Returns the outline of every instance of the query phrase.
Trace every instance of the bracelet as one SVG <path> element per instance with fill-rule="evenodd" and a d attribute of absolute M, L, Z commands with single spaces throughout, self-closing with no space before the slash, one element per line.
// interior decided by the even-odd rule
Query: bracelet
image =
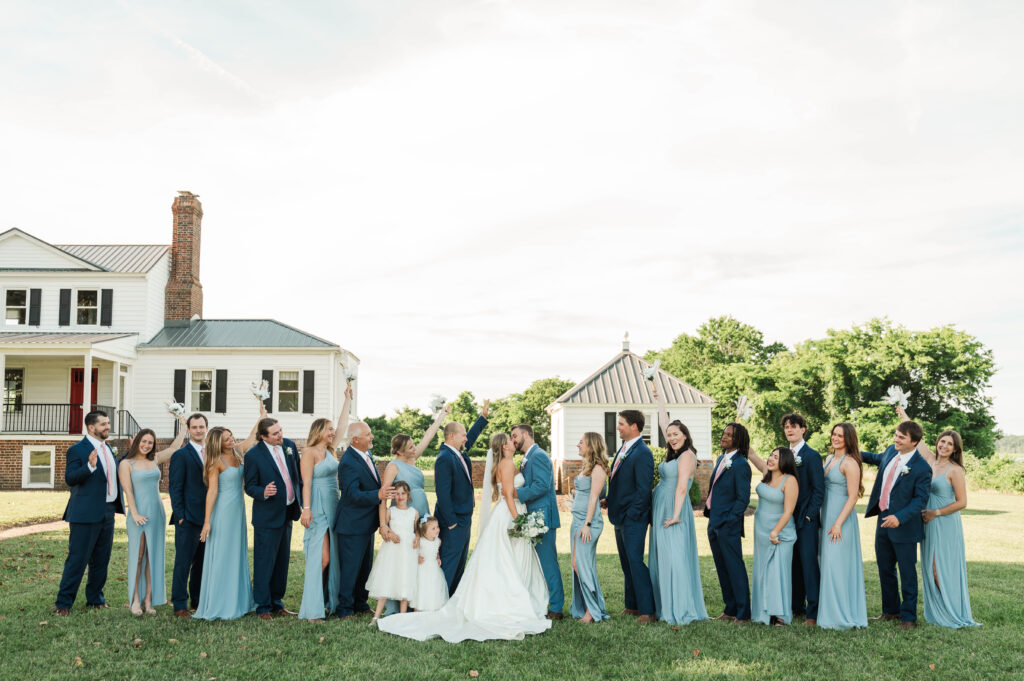
<path fill-rule="evenodd" d="M 311 506 L 304 506 L 300 508 L 303 510 L 311 510 Z"/>

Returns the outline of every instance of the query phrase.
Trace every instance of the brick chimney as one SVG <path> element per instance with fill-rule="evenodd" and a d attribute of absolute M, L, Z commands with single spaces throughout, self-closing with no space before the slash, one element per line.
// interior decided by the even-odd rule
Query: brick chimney
<path fill-rule="evenodd" d="M 171 249 L 171 267 L 168 282 L 165 289 L 165 322 L 187 323 L 194 315 L 202 316 L 203 294 L 199 278 L 200 260 L 202 207 L 197 195 L 187 191 L 179 191 L 172 205 L 173 225 L 173 237 Z"/>

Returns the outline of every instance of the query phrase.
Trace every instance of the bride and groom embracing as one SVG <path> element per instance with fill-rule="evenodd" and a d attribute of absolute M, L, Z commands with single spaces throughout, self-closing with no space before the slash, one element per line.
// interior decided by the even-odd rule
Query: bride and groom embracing
<path fill-rule="evenodd" d="M 519 641 L 527 634 L 541 633 L 551 627 L 551 619 L 560 619 L 564 598 L 554 532 L 560 526 L 550 457 L 533 441 L 533 430 L 528 424 L 514 427 L 511 436 L 501 432 L 492 436 L 487 457 L 479 522 L 481 529 L 474 552 L 467 562 L 462 547 L 451 547 L 448 554 L 461 558 L 460 564 L 447 566 L 444 574 L 453 576 L 451 599 L 438 611 L 392 615 L 377 622 L 380 630 L 421 641 L 440 636 L 447 641 L 502 639 Z M 451 468 L 463 472 L 462 480 L 454 475 L 436 476 L 438 503 L 434 513 L 440 520 L 451 497 L 451 485 L 469 486 L 469 513 L 458 520 L 450 516 L 441 525 L 449 529 L 449 542 L 458 538 L 451 525 L 462 524 L 468 546 L 469 522 L 473 508 L 471 479 L 464 455 L 445 445 L 438 457 L 438 467 L 448 466 L 452 461 L 442 461 L 442 457 L 459 458 Z M 542 511 L 549 529 L 535 549 L 528 539 L 509 537 L 508 530 L 518 514 Z M 513 457 L 517 449 L 524 452 L 520 470 L 516 470 Z"/>

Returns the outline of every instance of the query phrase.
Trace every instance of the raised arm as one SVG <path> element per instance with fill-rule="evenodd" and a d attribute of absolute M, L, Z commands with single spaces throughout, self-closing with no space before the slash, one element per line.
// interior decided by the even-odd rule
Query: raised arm
<path fill-rule="evenodd" d="M 484 401 L 481 413 L 467 433 L 467 439 L 463 449 L 464 452 L 468 452 L 473 446 L 480 435 L 488 423 L 489 407 L 489 399 Z"/>
<path fill-rule="evenodd" d="M 175 451 L 181 448 L 184 443 L 185 436 L 187 432 L 186 417 L 182 415 L 179 418 L 179 426 L 178 433 L 170 445 L 166 448 L 156 453 L 154 457 L 157 465 L 161 465 L 169 460 Z"/>
<path fill-rule="evenodd" d="M 443 409 L 439 411 L 434 421 L 424 434 L 421 440 L 416 447 L 416 451 L 417 457 L 422 455 L 426 450 L 436 435 L 442 423 L 451 410 L 451 404 L 446 404 Z"/>
<path fill-rule="evenodd" d="M 657 381 L 654 382 L 653 393 L 657 401 L 659 425 L 663 435 L 667 438 L 667 428 L 669 424 L 669 419 L 663 395 L 658 388 L 660 381 L 660 375 Z"/>
<path fill-rule="evenodd" d="M 840 465 L 840 470 L 846 479 L 847 499 L 843 506 L 834 523 L 827 531 L 831 543 L 837 543 L 843 540 L 841 529 L 845 521 L 856 506 L 857 501 L 860 491 L 860 469 L 852 459 L 847 458 Z M 855 536 L 852 541 L 860 541 Z"/>
<path fill-rule="evenodd" d="M 200 536 L 200 541 L 205 542 L 208 537 L 210 532 L 212 512 L 217 498 L 219 481 L 219 476 L 225 465 L 221 462 L 217 462 L 217 465 L 213 467 L 209 475 L 208 486 L 206 498 L 204 521 Z"/>
<path fill-rule="evenodd" d="M 72 486 L 82 484 L 97 470 L 98 458 L 98 454 L 94 448 L 87 458 L 83 457 L 76 452 L 72 455 L 67 457 L 65 471 L 65 481 L 68 486 Z"/>
<path fill-rule="evenodd" d="M 923 437 L 916 448 L 918 452 L 933 468 L 937 458 L 935 453 L 928 447 Z M 903 407 L 896 405 L 895 409 L 899 418 L 903 421 L 909 421 L 911 419 Z"/>
<path fill-rule="evenodd" d="M 337 449 L 346 437 L 350 418 L 350 412 L 351 402 L 353 398 L 353 389 L 351 384 L 347 384 L 344 392 L 345 398 L 341 412 L 338 417 L 334 440 L 332 443 L 332 448 Z"/>
<path fill-rule="evenodd" d="M 766 474 L 767 468 L 767 464 L 755 451 L 751 446 L 748 451 L 748 459 L 751 465 L 753 465 L 762 475 Z"/>
<path fill-rule="evenodd" d="M 137 510 L 134 497 L 131 476 L 131 465 L 127 459 L 123 459 L 118 466 L 118 475 L 125 498 L 125 505 L 131 513 L 131 515 L 136 525 L 144 525 L 148 519 L 144 516 L 140 516 Z"/>
<path fill-rule="evenodd" d="M 518 513 L 513 496 L 515 469 L 514 465 L 511 460 L 506 458 L 499 461 L 498 475 L 502 490 L 502 496 L 509 509 L 512 518 L 516 518 Z"/>
<path fill-rule="evenodd" d="M 780 542 L 778 535 L 791 519 L 796 506 L 799 490 L 798 484 L 794 476 L 790 476 L 785 481 L 783 485 L 784 499 L 784 509 L 779 520 L 769 534 L 770 543 L 777 544 Z"/>
<path fill-rule="evenodd" d="M 257 432 L 260 421 L 267 417 L 267 413 L 265 405 L 262 400 L 258 400 L 260 416 L 254 425 L 248 436 L 240 445 L 240 449 L 243 454 L 251 449 L 257 442 Z"/>

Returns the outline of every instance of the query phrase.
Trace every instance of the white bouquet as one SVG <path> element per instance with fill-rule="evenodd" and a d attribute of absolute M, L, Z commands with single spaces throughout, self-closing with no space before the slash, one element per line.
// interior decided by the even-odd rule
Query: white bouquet
<path fill-rule="evenodd" d="M 535 546 L 539 544 L 549 529 L 545 521 L 545 517 L 543 511 L 534 511 L 534 512 L 519 514 L 513 521 L 513 525 L 508 531 L 510 538 L 516 538 L 527 539 Z"/>
<path fill-rule="evenodd" d="M 173 399 L 164 401 L 169 413 L 173 415 L 177 418 L 182 418 L 186 412 L 185 406 L 181 403 L 175 402 Z"/>
<path fill-rule="evenodd" d="M 905 408 L 908 406 L 908 399 L 912 392 L 905 392 L 898 386 L 893 385 L 888 388 L 887 394 L 884 400 L 890 404 L 895 406 L 899 406 Z"/>
<path fill-rule="evenodd" d="M 357 376 L 356 372 L 352 369 L 342 364 L 343 374 L 345 379 L 347 383 L 351 383 L 356 380 Z"/>
<path fill-rule="evenodd" d="M 649 381 L 654 382 L 656 376 L 658 371 L 661 364 L 660 358 L 654 360 L 653 364 L 643 370 L 643 374 L 645 378 Z"/>
<path fill-rule="evenodd" d="M 433 394 L 428 406 L 430 407 L 432 411 L 435 415 L 439 413 L 444 407 L 447 403 L 447 399 L 439 394 Z"/>
<path fill-rule="evenodd" d="M 753 407 L 749 402 L 745 395 L 741 395 L 735 403 L 737 408 L 737 418 L 741 421 L 746 421 L 753 415 Z"/>
<path fill-rule="evenodd" d="M 270 396 L 268 380 L 264 379 L 259 384 L 251 383 L 250 388 L 252 394 L 257 400 L 262 401 L 268 399 Z"/>

